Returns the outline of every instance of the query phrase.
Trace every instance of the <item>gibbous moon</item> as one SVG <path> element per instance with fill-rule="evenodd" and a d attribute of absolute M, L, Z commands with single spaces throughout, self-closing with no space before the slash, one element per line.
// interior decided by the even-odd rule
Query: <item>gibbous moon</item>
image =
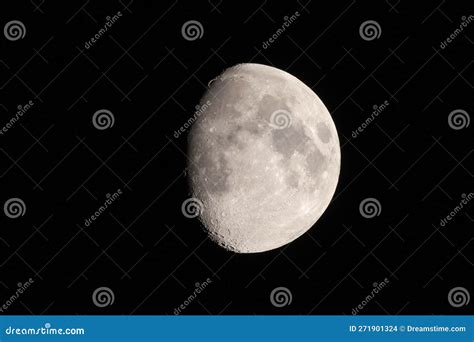
<path fill-rule="evenodd" d="M 188 171 L 191 193 L 202 206 L 199 217 L 212 240 L 226 249 L 240 253 L 253 253 L 271 250 L 292 242 L 311 228 L 327 208 L 335 191 L 340 171 L 340 146 L 336 129 L 328 110 L 316 94 L 300 80 L 284 71 L 273 67 L 257 64 L 240 64 L 226 70 L 210 83 L 210 87 L 202 99 L 200 109 L 195 115 L 196 120 L 188 137 Z"/>

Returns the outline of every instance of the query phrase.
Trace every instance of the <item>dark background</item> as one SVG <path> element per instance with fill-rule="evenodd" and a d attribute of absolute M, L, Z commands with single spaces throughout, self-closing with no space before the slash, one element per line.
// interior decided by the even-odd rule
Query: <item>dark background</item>
<path fill-rule="evenodd" d="M 440 45 L 473 10 L 471 2 L 358 1 L 256 2 L 245 6 L 240 2 L 196 1 L 182 2 L 124 1 L 1 1 L 1 27 L 10 20 L 21 20 L 26 28 L 25 38 L 13 42 L 0 35 L 1 126 L 9 121 L 18 106 L 34 100 L 34 105 L 0 140 L 0 204 L 15 196 L 26 202 L 25 216 L 11 220 L 0 211 L 0 290 L 2 303 L 16 291 L 17 285 L 32 277 L 35 283 L 4 313 L 13 314 L 170 314 L 192 294 L 196 284 L 210 278 L 212 282 L 182 314 L 349 314 L 371 291 L 374 283 L 389 278 L 389 284 L 359 313 L 366 314 L 472 314 L 470 305 L 454 309 L 448 302 L 448 292 L 459 285 L 472 292 L 472 203 L 443 228 L 439 222 L 460 202 L 462 194 L 473 192 L 473 125 L 457 131 L 448 126 L 448 113 L 459 108 L 473 114 L 473 23 L 443 50 Z M 244 62 L 264 63 L 286 70 L 311 87 L 326 104 L 338 129 L 342 155 L 341 174 L 335 196 L 327 211 L 311 230 L 289 245 L 266 253 L 243 255 L 225 251 L 209 240 L 197 220 L 183 217 L 180 204 L 189 196 L 186 184 L 186 134 L 176 139 L 172 134 L 190 118 L 209 81 L 228 67 Z M 113 112 L 116 124 L 107 130 L 96 130 L 92 124 L 92 114 L 103 107 Z M 115 293 L 115 303 L 102 309 L 95 306 L 91 298 L 95 288 L 107 286 Z M 181 34 L 181 26 L 188 20 L 198 20 L 204 28 L 203 38 L 188 42 Z M 382 29 L 380 38 L 365 42 L 359 34 L 359 27 L 366 20 L 376 20 Z M 359 203 L 370 196 L 381 202 L 381 214 L 371 219 L 360 216 Z M 271 305 L 271 291 L 282 285 L 292 292 L 292 303 L 280 309 Z M 120 10 L 124 15 L 88 50 L 83 45 L 105 24 L 106 18 Z M 118 187 L 124 192 L 89 228 L 83 224 Z M 390 105 L 355 139 L 350 134 L 369 117 L 373 106 L 388 101 Z M 266 50 L 261 45 L 297 10 L 301 16 Z"/>

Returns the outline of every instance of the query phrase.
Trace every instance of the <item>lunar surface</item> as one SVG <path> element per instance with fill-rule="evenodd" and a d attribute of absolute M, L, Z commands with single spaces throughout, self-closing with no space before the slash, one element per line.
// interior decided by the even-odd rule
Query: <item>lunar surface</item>
<path fill-rule="evenodd" d="M 188 137 L 188 174 L 192 195 L 201 205 L 199 218 L 212 239 L 226 249 L 240 253 L 251 253 L 267 251 L 290 243 L 311 228 L 327 208 L 335 191 L 340 171 L 340 146 L 336 129 L 328 110 L 316 94 L 297 78 L 277 68 L 258 64 L 240 64 L 226 70 L 218 77 L 211 81 L 210 87 L 202 99 L 200 109 L 195 115 L 196 120 Z"/>

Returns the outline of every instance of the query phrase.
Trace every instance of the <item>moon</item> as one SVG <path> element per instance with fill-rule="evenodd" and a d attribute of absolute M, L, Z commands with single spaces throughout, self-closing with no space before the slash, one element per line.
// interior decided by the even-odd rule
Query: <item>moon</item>
<path fill-rule="evenodd" d="M 239 253 L 254 253 L 268 251 L 290 243 L 310 229 L 326 210 L 335 192 L 340 170 L 340 145 L 335 125 L 326 107 L 315 93 L 297 78 L 282 70 L 264 64 L 238 64 L 226 70 L 212 81 L 193 117 L 194 122 L 188 136 L 188 179 L 192 197 L 199 205 L 199 218 L 213 241 L 228 250 Z"/>

